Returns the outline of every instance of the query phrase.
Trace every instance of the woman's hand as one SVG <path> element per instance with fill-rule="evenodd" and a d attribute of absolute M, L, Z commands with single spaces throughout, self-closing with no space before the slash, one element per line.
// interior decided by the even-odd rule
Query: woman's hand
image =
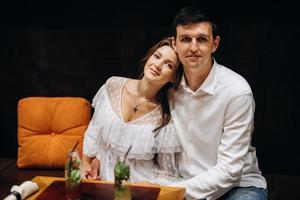
<path fill-rule="evenodd" d="M 98 180 L 100 179 L 99 172 L 100 166 L 100 162 L 96 157 L 92 158 L 86 157 L 88 156 L 83 155 L 82 159 L 81 176 L 84 179 L 94 180 Z"/>

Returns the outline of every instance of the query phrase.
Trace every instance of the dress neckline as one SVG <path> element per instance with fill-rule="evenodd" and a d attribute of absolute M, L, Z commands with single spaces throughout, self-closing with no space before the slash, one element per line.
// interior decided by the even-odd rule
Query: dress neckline
<path fill-rule="evenodd" d="M 124 119 L 122 112 L 122 107 L 123 91 L 126 83 L 129 79 L 130 78 L 125 78 L 121 86 L 119 93 L 120 96 L 119 101 L 119 106 L 118 104 L 119 108 L 119 112 L 118 114 L 121 120 L 124 124 L 132 124 L 140 121 L 144 119 L 153 113 L 160 108 L 161 105 L 159 105 L 149 112 L 133 120 L 126 122 Z"/>

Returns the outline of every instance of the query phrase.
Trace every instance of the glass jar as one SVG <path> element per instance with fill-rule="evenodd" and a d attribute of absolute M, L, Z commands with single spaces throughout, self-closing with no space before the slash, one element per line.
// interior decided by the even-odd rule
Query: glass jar
<path fill-rule="evenodd" d="M 124 162 L 126 161 L 120 161 L 119 158 L 115 165 L 114 170 L 114 200 L 131 200 L 131 190 L 129 180 L 130 174 L 130 170 L 129 166 Z"/>
<path fill-rule="evenodd" d="M 70 151 L 67 156 L 67 160 L 65 166 L 65 177 L 66 195 L 66 199 L 71 200 L 79 200 L 81 195 L 81 180 L 82 182 L 80 170 L 81 162 L 78 152 L 74 151 Z"/>

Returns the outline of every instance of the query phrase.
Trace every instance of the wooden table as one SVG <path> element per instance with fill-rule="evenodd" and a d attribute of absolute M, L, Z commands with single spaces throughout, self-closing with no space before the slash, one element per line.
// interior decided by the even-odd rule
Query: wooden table
<path fill-rule="evenodd" d="M 185 190 L 184 188 L 177 187 L 161 186 L 157 186 L 161 188 L 159 195 L 158 200 L 182 200 L 184 196 Z M 37 183 L 39 186 L 39 191 L 28 197 L 26 200 L 33 200 L 47 188 L 53 181 L 60 180 L 64 180 L 64 178 L 58 177 L 39 176 L 35 176 L 32 181 Z M 105 183 L 111 183 L 113 182 L 101 181 L 88 181 L 86 182 Z M 150 186 L 138 184 L 134 184 L 133 185 L 139 186 L 143 186 L 152 187 Z"/>
<path fill-rule="evenodd" d="M 5 198 L 9 193 L 12 186 L 15 185 L 19 185 L 23 183 L 25 181 L 32 180 L 34 177 L 39 176 L 63 177 L 64 177 L 64 170 L 60 169 L 21 169 L 17 167 L 15 159 L 8 159 L 0 158 L 0 198 L 1 200 Z"/>

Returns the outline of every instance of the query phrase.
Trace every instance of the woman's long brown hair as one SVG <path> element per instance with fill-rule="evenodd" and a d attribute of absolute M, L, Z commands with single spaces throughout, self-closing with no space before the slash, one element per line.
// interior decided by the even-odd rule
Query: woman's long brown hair
<path fill-rule="evenodd" d="M 169 82 L 160 89 L 156 97 L 156 100 L 161 104 L 162 112 L 162 116 L 161 121 L 158 125 L 153 131 L 155 133 L 156 137 L 162 127 L 166 126 L 169 122 L 171 118 L 170 109 L 168 101 L 168 91 L 172 88 L 177 88 L 181 79 L 183 73 L 183 69 L 179 61 L 178 59 L 178 62 L 179 65 L 176 71 L 175 75 L 175 79 L 174 83 Z M 140 61 L 142 69 L 142 73 L 140 74 L 140 78 L 142 78 L 144 74 L 143 72 L 145 65 L 148 60 L 156 51 L 158 49 L 163 46 L 169 46 L 172 48 L 172 37 L 168 37 L 163 39 L 149 49 L 145 55 Z"/>

